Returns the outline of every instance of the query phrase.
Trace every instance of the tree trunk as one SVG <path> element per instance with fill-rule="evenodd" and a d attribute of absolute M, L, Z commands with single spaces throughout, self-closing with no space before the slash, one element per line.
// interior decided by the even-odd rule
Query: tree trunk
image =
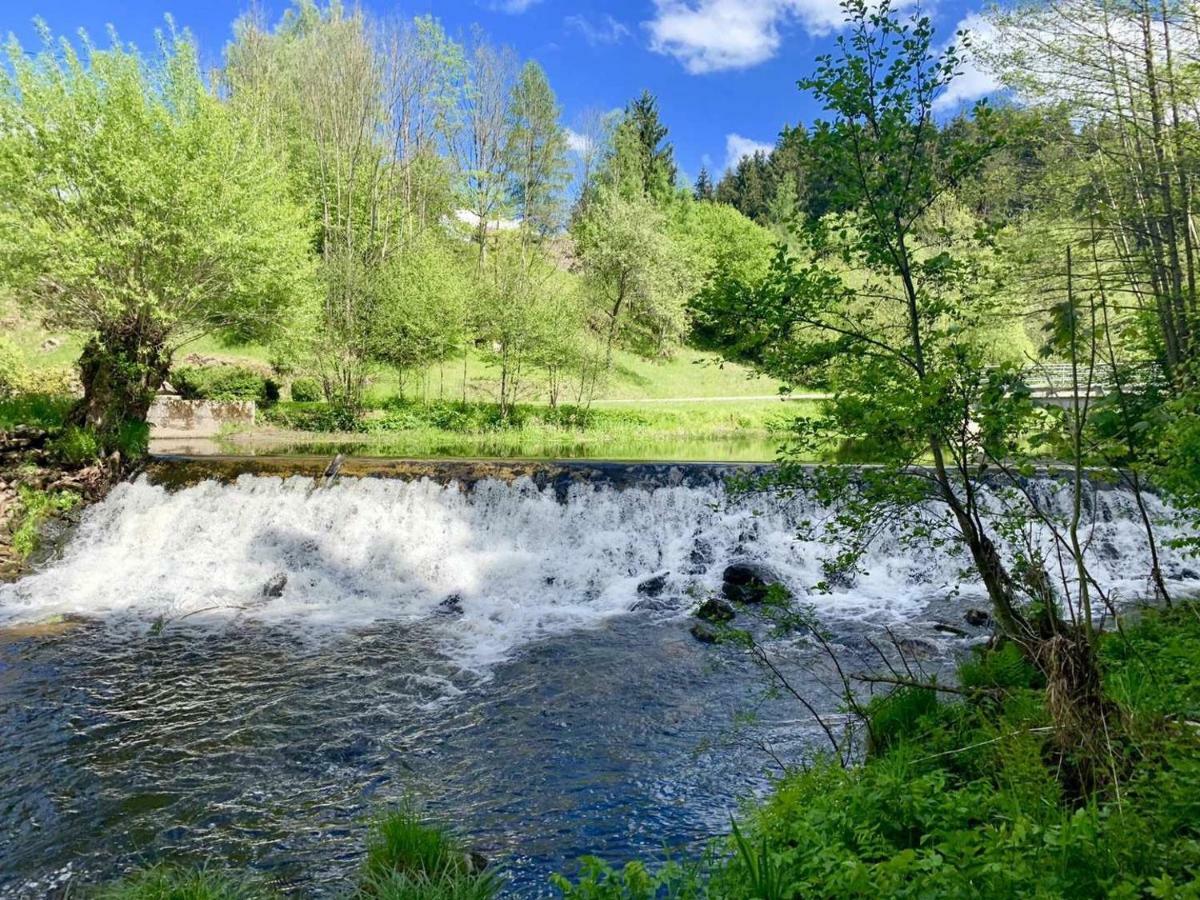
<path fill-rule="evenodd" d="M 74 407 L 68 418 L 69 423 L 94 430 L 106 451 L 113 449 L 116 436 L 124 425 L 131 422 L 144 422 L 154 395 L 166 379 L 170 366 L 170 356 L 165 347 L 165 334 L 137 323 L 132 326 L 108 330 L 90 339 L 83 349 L 79 362 L 80 376 L 85 395 Z"/>

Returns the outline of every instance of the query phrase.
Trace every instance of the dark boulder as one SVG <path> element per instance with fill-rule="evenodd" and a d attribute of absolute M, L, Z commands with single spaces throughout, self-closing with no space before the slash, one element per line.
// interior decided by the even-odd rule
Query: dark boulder
<path fill-rule="evenodd" d="M 707 644 L 715 644 L 718 640 L 718 633 L 710 626 L 700 622 L 692 624 L 690 632 L 697 641 Z"/>
<path fill-rule="evenodd" d="M 664 589 L 666 585 L 669 572 L 663 572 L 644 580 L 637 585 L 637 593 L 645 596 L 656 597 L 660 595 Z"/>
<path fill-rule="evenodd" d="M 438 603 L 438 613 L 444 615 L 461 615 L 463 611 L 462 606 L 462 596 L 457 593 L 448 596 Z"/>
<path fill-rule="evenodd" d="M 991 616 L 987 611 L 976 608 L 971 608 L 966 611 L 963 618 L 966 623 L 972 627 L 980 628 L 988 626 L 991 622 Z"/>
<path fill-rule="evenodd" d="M 261 593 L 264 598 L 278 598 L 282 596 L 288 580 L 286 573 L 280 572 L 272 576 L 264 585 Z"/>
<path fill-rule="evenodd" d="M 731 621 L 735 616 L 735 611 L 731 604 L 721 599 L 713 597 L 704 601 L 696 611 L 696 616 L 707 621 L 721 623 Z"/>
<path fill-rule="evenodd" d="M 726 599 L 735 603 L 758 603 L 766 599 L 770 587 L 779 580 L 767 567 L 751 562 L 739 562 L 727 566 L 723 574 L 722 592 Z"/>

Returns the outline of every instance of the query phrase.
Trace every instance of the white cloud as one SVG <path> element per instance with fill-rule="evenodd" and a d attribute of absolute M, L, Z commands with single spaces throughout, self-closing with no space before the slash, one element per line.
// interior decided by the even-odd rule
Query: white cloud
<path fill-rule="evenodd" d="M 1000 89 L 1002 85 L 997 77 L 980 58 L 980 54 L 968 48 L 965 52 L 965 58 L 959 74 L 934 102 L 934 109 L 940 112 L 956 109 L 960 104 L 981 98 Z M 980 15 L 972 13 L 960 21 L 954 32 L 965 31 L 969 33 L 970 44 L 977 50 L 985 47 L 997 38 L 995 27 Z"/>
<path fill-rule="evenodd" d="M 581 34 L 589 45 L 594 46 L 618 44 L 631 34 L 630 29 L 623 23 L 608 13 L 595 21 L 581 14 L 566 16 L 563 21 L 564 25 L 567 29 L 576 31 Z"/>
<path fill-rule="evenodd" d="M 725 171 L 732 170 L 743 157 L 750 156 L 758 152 L 770 153 L 774 148 L 773 144 L 756 141 L 735 133 L 731 133 L 726 135 L 726 150 Z"/>
<path fill-rule="evenodd" d="M 572 152 L 581 155 L 587 152 L 590 147 L 591 141 L 586 135 L 567 127 L 564 130 L 568 149 Z"/>
<path fill-rule="evenodd" d="M 825 34 L 840 26 L 844 19 L 839 0 L 655 0 L 656 16 L 646 24 L 651 36 L 651 50 L 676 57 L 690 73 L 696 74 L 749 67 L 765 61 L 775 55 L 781 43 L 781 26 L 797 21 L 809 34 Z"/>
<path fill-rule="evenodd" d="M 489 4 L 489 8 L 498 11 L 511 14 L 521 14 L 527 11 L 531 7 L 542 1 L 540 0 L 493 0 Z"/>

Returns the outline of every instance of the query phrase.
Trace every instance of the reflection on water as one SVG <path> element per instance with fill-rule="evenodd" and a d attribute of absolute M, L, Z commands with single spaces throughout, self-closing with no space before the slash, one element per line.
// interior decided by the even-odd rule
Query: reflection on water
<path fill-rule="evenodd" d="M 585 441 L 544 442 L 489 439 L 485 436 L 446 440 L 413 442 L 392 437 L 366 440 L 355 435 L 306 436 L 298 441 L 296 436 L 241 435 L 224 438 L 186 438 L 156 439 L 152 445 L 153 452 L 161 454 L 330 455 L 337 453 L 359 456 L 419 459 L 455 458 L 542 459 L 584 459 L 624 461 L 652 460 L 675 461 L 771 462 L 777 458 L 780 440 L 758 434 L 740 437 L 627 442 Z"/>

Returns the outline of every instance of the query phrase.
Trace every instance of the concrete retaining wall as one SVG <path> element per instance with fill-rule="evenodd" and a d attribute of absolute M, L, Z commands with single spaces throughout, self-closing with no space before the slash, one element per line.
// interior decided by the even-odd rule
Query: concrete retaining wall
<path fill-rule="evenodd" d="M 224 426 L 250 427 L 255 423 L 256 407 L 255 401 L 227 401 L 187 400 L 172 396 L 157 396 L 153 402 L 147 416 L 152 438 L 193 437 L 216 436 Z"/>

